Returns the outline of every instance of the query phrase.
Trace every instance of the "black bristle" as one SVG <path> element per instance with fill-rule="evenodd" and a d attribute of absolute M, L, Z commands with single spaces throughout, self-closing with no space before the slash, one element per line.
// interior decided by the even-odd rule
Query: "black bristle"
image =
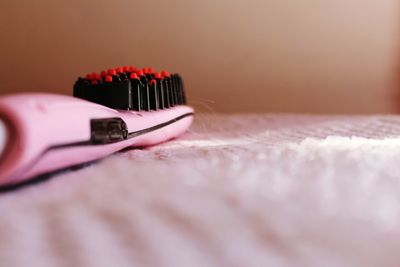
<path fill-rule="evenodd" d="M 132 91 L 131 95 L 132 101 L 132 110 L 140 111 L 142 110 L 140 93 L 141 91 L 141 84 L 140 80 L 136 79 L 132 79 L 134 80 L 131 80 L 131 87 Z"/>
<path fill-rule="evenodd" d="M 158 110 L 159 108 L 158 97 L 157 90 L 157 86 L 156 82 L 152 80 L 149 84 L 148 86 L 149 90 L 149 97 L 150 109 L 153 110 Z"/>
<path fill-rule="evenodd" d="M 172 105 L 170 103 L 170 92 L 168 84 L 167 77 L 165 77 L 161 82 L 163 87 L 164 97 L 164 107 L 167 108 L 171 107 Z"/>
<path fill-rule="evenodd" d="M 160 109 L 164 109 L 166 108 L 164 96 L 165 95 L 164 90 L 163 84 L 161 79 L 157 78 L 156 78 L 157 94 L 158 101 L 159 107 Z"/>
<path fill-rule="evenodd" d="M 174 96 L 174 103 L 175 105 L 179 105 L 180 104 L 178 96 L 178 86 L 175 75 L 173 73 L 171 76 L 171 83 L 173 88 L 172 89 Z"/>
<path fill-rule="evenodd" d="M 175 74 L 176 80 L 177 81 L 178 93 L 179 104 L 185 104 L 185 99 L 183 87 L 183 83 L 182 79 L 179 74 Z"/>
<path fill-rule="evenodd" d="M 172 107 L 176 105 L 175 98 L 174 88 L 173 85 L 171 77 L 166 77 L 165 80 L 166 80 L 167 88 L 169 96 L 169 106 Z"/>
<path fill-rule="evenodd" d="M 147 82 L 143 83 L 142 81 L 141 83 L 141 91 L 140 89 L 141 97 L 140 95 L 141 101 L 141 109 L 146 111 L 150 111 L 150 105 L 149 90 Z"/>

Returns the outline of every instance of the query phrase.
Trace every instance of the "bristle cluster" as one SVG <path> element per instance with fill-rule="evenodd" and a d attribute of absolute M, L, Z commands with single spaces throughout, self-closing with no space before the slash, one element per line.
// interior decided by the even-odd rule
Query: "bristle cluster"
<path fill-rule="evenodd" d="M 179 105 L 186 104 L 186 98 L 184 90 L 183 80 L 179 74 L 170 74 L 166 71 L 156 72 L 151 68 L 145 68 L 141 69 L 125 66 L 98 73 L 90 73 L 83 77 L 78 78 L 74 86 L 74 96 L 80 98 L 116 109 L 143 111 L 148 111 L 164 109 Z"/>

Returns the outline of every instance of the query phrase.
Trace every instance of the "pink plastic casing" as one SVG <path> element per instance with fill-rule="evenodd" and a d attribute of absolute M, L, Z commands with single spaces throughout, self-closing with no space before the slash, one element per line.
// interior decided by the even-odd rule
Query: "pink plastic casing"
<path fill-rule="evenodd" d="M 164 123 L 186 114 L 193 113 L 193 108 L 186 106 L 178 106 L 160 111 L 142 112 L 114 110 L 103 106 L 72 97 L 59 95 L 45 94 L 19 94 L 0 98 L 0 116 L 8 126 L 8 144 L 5 151 L 0 159 L 0 185 L 17 183 L 37 175 L 70 166 L 90 161 L 104 157 L 129 146 L 147 146 L 166 141 L 179 135 L 186 131 L 192 122 L 193 116 L 187 116 L 175 122 L 151 132 L 129 139 L 111 144 L 97 145 L 86 145 L 50 150 L 44 153 L 51 146 L 90 140 L 90 119 L 119 117 L 125 121 L 129 132 L 134 132 Z"/>

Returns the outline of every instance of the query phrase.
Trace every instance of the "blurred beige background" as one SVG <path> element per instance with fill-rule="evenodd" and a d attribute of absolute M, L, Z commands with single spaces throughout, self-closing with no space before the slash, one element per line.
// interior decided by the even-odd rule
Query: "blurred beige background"
<path fill-rule="evenodd" d="M 382 113 L 399 111 L 400 91 L 399 64 L 400 9 L 398 0 L 272 0 L 226 1 L 219 0 L 191 1 L 178 0 L 168 1 L 110 1 L 100 0 L 82 1 L 23 0 L 19 1 L 1 1 L 0 6 L 0 94 L 21 91 L 44 91 L 70 94 L 72 85 L 77 76 L 119 65 L 152 66 L 157 69 L 164 69 L 180 72 L 184 77 L 190 101 L 199 109 L 212 111 L 233 112 L 246 111 L 336 113 Z"/>

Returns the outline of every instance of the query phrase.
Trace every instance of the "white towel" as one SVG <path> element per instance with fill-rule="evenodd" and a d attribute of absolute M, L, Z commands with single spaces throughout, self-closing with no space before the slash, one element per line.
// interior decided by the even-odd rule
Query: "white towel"
<path fill-rule="evenodd" d="M 171 266 L 175 267 L 234 266 L 252 267 L 269 266 L 398 266 L 400 259 L 400 116 L 361 116 L 355 117 L 333 116 L 251 115 L 206 115 L 198 114 L 193 128 L 179 139 L 147 149 L 121 152 L 83 169 L 59 175 L 43 183 L 0 195 L 0 266 Z"/>

